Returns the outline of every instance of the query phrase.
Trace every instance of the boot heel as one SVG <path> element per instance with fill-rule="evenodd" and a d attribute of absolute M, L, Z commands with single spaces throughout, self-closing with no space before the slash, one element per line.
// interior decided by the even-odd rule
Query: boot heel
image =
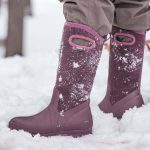
<path fill-rule="evenodd" d="M 143 99 L 141 95 L 137 95 L 136 97 L 126 100 L 128 102 L 124 103 L 124 104 L 122 108 L 120 108 L 120 111 L 119 109 L 117 114 L 115 114 L 113 115 L 119 119 L 121 119 L 123 115 L 126 111 L 135 107 L 139 108 L 140 107 L 144 104 L 144 103 Z M 118 115 L 119 114 L 121 115 Z"/>

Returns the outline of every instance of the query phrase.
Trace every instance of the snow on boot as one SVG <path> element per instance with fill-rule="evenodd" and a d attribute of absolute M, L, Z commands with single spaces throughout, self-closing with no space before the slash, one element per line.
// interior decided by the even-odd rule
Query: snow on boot
<path fill-rule="evenodd" d="M 106 95 L 104 99 L 99 105 L 100 108 L 103 112 L 108 113 L 113 113 L 114 117 L 121 118 L 125 111 L 136 106 L 136 107 L 140 107 L 144 104 L 143 101 L 140 90 L 143 61 L 144 50 L 145 40 L 145 35 L 146 35 L 145 31 L 141 32 L 137 32 L 121 29 L 117 27 L 113 27 L 111 38 L 111 46 L 109 60 L 109 73 L 107 91 Z"/>
<path fill-rule="evenodd" d="M 94 79 L 101 54 L 104 40 L 100 35 L 91 28 L 85 25 L 71 22 L 68 22 L 65 24 L 60 53 L 60 59 L 55 88 L 54 89 L 52 99 L 50 105 L 44 110 L 38 114 L 33 116 L 25 117 L 19 117 L 15 118 L 10 121 L 9 126 L 11 129 L 22 130 L 26 131 L 32 134 L 32 135 L 39 134 L 42 136 L 67 135 L 70 135 L 75 137 L 90 134 L 92 133 L 92 129 L 93 123 L 91 112 L 89 104 L 90 104 L 90 95 Z"/>

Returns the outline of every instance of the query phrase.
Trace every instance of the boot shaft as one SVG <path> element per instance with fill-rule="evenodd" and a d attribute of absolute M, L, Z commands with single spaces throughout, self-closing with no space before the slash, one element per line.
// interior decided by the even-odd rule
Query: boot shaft
<path fill-rule="evenodd" d="M 93 83 L 97 68 L 100 58 L 102 50 L 103 44 L 104 39 L 88 26 L 76 23 L 69 22 L 65 24 L 62 42 L 60 54 L 60 61 L 57 78 L 56 87 L 59 91 L 60 92 L 58 108 L 59 111 L 66 111 L 77 106 L 82 103 L 90 99 L 90 95 Z"/>
<path fill-rule="evenodd" d="M 110 100 L 112 104 L 114 104 L 135 90 L 139 89 L 140 92 L 141 78 L 144 52 L 145 38 L 145 32 L 136 32 L 122 29 L 115 27 L 113 27 L 113 29 L 111 39 L 111 46 L 109 64 L 109 78 L 108 89 L 110 92 L 111 97 Z"/>
<path fill-rule="evenodd" d="M 140 107 L 144 104 L 142 96 L 140 91 L 141 79 L 143 63 L 144 50 L 145 40 L 145 32 L 138 32 L 121 29 L 117 27 L 113 27 L 113 29 L 110 42 L 111 46 L 110 54 L 109 59 L 109 72 L 108 83 L 107 92 L 105 97 L 101 103 L 100 102 L 99 107 L 103 112 L 108 113 L 113 113 L 114 117 L 121 118 L 125 111 L 130 109 L 131 108 L 136 107 Z"/>

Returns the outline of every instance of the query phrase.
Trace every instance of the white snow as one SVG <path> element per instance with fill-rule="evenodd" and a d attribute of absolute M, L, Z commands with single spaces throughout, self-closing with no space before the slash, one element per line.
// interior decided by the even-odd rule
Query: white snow
<path fill-rule="evenodd" d="M 63 95 L 61 93 L 59 96 L 60 99 L 63 99 Z"/>
<path fill-rule="evenodd" d="M 76 63 L 77 62 L 73 62 L 73 68 L 79 68 L 80 66 L 78 62 Z"/>
<path fill-rule="evenodd" d="M 60 75 L 59 80 L 59 82 L 62 82 L 62 77 Z"/>
<path fill-rule="evenodd" d="M 63 109 L 60 113 L 60 116 L 64 117 L 64 112 Z"/>
<path fill-rule="evenodd" d="M 34 18 L 26 18 L 25 50 L 26 57 L 21 57 L 17 56 L 7 59 L 1 58 L 0 61 L 0 150 L 78 150 L 150 150 L 150 52 L 146 51 L 144 61 L 144 67 L 142 81 L 142 93 L 144 98 L 145 104 L 142 108 L 138 109 L 135 108 L 126 112 L 122 119 L 123 120 L 118 120 L 111 115 L 113 114 L 105 114 L 98 109 L 97 105 L 103 98 L 106 91 L 108 68 L 108 51 L 103 51 L 101 62 L 99 66 L 91 97 L 91 105 L 94 121 L 93 134 L 79 138 L 65 137 L 58 136 L 54 137 L 41 137 L 38 135 L 33 138 L 30 134 L 23 131 L 11 131 L 7 126 L 10 119 L 16 116 L 32 115 L 44 109 L 49 103 L 54 84 L 55 84 L 56 74 L 58 63 L 58 53 L 61 37 L 61 32 L 63 29 L 63 24 L 65 21 L 62 12 L 62 5 L 56 0 L 34 0 Z M 0 15 L 0 37 L 5 37 L 5 30 L 6 26 L 4 22 L 6 20 L 4 16 L 6 12 L 4 8 L 2 11 L 2 18 Z M 0 54 L 3 54 L 3 50 L 0 49 Z M 148 36 L 150 38 L 150 32 Z"/>

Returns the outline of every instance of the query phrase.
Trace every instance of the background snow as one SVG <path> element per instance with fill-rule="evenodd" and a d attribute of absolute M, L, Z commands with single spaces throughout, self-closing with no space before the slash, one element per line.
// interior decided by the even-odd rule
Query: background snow
<path fill-rule="evenodd" d="M 81 138 L 63 137 L 59 136 L 46 138 L 38 135 L 33 138 L 30 134 L 24 132 L 10 131 L 7 126 L 9 120 L 13 117 L 23 115 L 31 115 L 40 111 L 46 107 L 49 103 L 55 80 L 56 71 L 58 63 L 58 54 L 63 24 L 65 21 L 62 12 L 62 6 L 57 0 L 34 0 L 34 17 L 32 18 L 27 17 L 25 22 L 26 26 L 25 33 L 25 53 L 26 57 L 23 58 L 18 56 L 6 59 L 2 58 L 0 60 L 0 150 L 38 150 L 42 149 L 47 150 L 86 150 L 84 149 L 95 150 L 149 150 L 150 146 L 150 71 L 150 52 L 146 51 L 145 54 L 143 75 L 142 82 L 142 92 L 146 105 L 139 109 L 135 108 L 126 112 L 121 121 L 116 120 L 118 119 L 113 118 L 111 114 L 104 114 L 98 109 L 97 105 L 104 96 L 106 91 L 108 64 L 108 52 L 104 50 L 98 70 L 91 98 L 91 104 L 94 120 L 94 124 L 93 135 L 89 135 Z M 6 11 L 4 7 L 0 19 L 0 37 L 4 37 L 6 33 Z M 3 49 L 1 49 L 0 54 L 1 56 L 3 53 Z"/>

